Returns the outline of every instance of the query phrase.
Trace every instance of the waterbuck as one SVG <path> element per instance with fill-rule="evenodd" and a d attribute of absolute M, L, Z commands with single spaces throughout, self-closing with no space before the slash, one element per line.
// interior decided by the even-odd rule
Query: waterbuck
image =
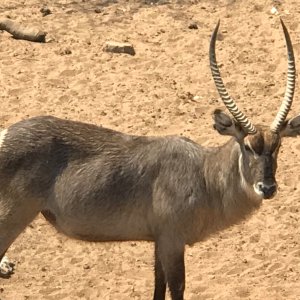
<path fill-rule="evenodd" d="M 46 116 L 36 117 L 18 122 L 1 132 L 0 155 L 0 258 L 4 257 L 6 250 L 27 225 L 41 212 L 59 231 L 71 237 L 89 241 L 115 241 L 138 240 L 153 241 L 155 246 L 155 279 L 154 300 L 165 299 L 167 284 L 173 300 L 183 299 L 185 286 L 184 248 L 186 244 L 190 245 L 202 240 L 210 234 L 243 220 L 261 205 L 263 199 L 269 199 L 275 195 L 277 188 L 275 177 L 278 150 L 283 136 L 295 137 L 300 134 L 300 115 L 288 121 L 285 120 L 292 103 L 295 84 L 295 64 L 291 41 L 285 24 L 281 21 L 288 52 L 288 62 L 287 87 L 282 105 L 271 126 L 254 126 L 239 109 L 224 87 L 215 57 L 215 46 L 219 22 L 212 35 L 209 52 L 212 75 L 220 96 L 233 118 L 218 109 L 213 112 L 214 127 L 220 134 L 231 136 L 230 140 L 220 147 L 205 148 L 187 138 L 175 136 L 156 137 L 134 136 L 98 126 Z M 9 275 L 12 269 L 3 270 L 7 264 L 5 259 L 2 263 L 2 275 Z"/>

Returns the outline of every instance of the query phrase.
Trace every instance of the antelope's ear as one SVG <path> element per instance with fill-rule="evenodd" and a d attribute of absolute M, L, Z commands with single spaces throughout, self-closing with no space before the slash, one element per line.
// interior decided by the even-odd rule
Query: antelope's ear
<path fill-rule="evenodd" d="M 213 118 L 214 122 L 215 122 L 213 126 L 215 130 L 216 130 L 222 135 L 227 135 L 235 137 L 238 141 L 242 139 L 247 135 L 239 124 L 225 113 L 219 109 L 216 109 L 213 113 Z"/>
<path fill-rule="evenodd" d="M 300 115 L 297 116 L 289 120 L 285 121 L 281 129 L 280 133 L 281 137 L 295 137 L 299 135 L 300 135 Z"/>

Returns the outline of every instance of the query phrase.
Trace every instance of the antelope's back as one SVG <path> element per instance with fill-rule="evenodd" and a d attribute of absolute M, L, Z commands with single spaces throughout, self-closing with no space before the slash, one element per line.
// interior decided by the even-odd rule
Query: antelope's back
<path fill-rule="evenodd" d="M 2 141 L 0 149 L 0 172 L 2 173 L 1 180 L 8 184 L 18 186 L 22 186 L 23 190 L 30 191 L 39 196 L 49 192 L 57 176 L 62 173 L 67 166 L 73 163 L 78 163 L 87 161 L 99 153 L 107 151 L 119 151 L 123 146 L 123 142 L 127 139 L 125 135 L 93 125 L 70 121 L 47 116 L 45 117 L 37 117 L 21 121 L 9 127 L 2 135 Z"/>

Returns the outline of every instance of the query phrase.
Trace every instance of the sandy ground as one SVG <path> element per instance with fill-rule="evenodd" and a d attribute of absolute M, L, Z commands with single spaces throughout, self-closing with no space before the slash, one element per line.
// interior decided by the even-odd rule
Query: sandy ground
<path fill-rule="evenodd" d="M 213 131 L 211 124 L 211 112 L 218 107 L 223 107 L 215 90 L 208 65 L 208 45 L 211 32 L 220 17 L 222 21 L 220 40 L 217 45 L 218 58 L 227 87 L 240 106 L 254 122 L 271 123 L 281 102 L 285 87 L 287 61 L 285 44 L 278 17 L 269 12 L 275 3 L 289 30 L 293 41 L 298 66 L 300 46 L 300 8 L 296 1 L 233 1 L 173 1 L 163 0 L 153 4 L 150 0 L 75 1 L 1 0 L 0 14 L 47 31 L 49 43 L 40 44 L 12 39 L 8 33 L 0 33 L 0 126 L 6 127 L 19 120 L 32 116 L 46 114 L 98 124 L 129 133 L 151 135 L 179 134 L 187 136 L 200 143 L 211 146 L 221 144 L 226 140 Z M 300 139 L 285 139 L 280 153 L 278 175 L 280 190 L 275 199 L 265 202 L 260 210 L 249 220 L 220 233 L 206 241 L 187 248 L 186 256 L 187 285 L 185 298 L 190 300 L 205 299 L 300 299 Z M 9 279 L 0 279 L 0 300 L 23 299 L 108 299 L 151 299 L 153 288 L 153 249 L 150 243 L 139 242 L 95 244 L 71 240 L 58 233 L 39 215 L 9 249 L 8 255 L 16 264 L 16 273 Z M 130 41 L 138 53 L 134 56 L 102 52 L 103 46 L 107 40 Z M 299 92 L 297 89 L 291 115 L 300 114 Z M 45 17 L 39 11 L 43 4 L 48 4 L 53 13 Z M 188 29 L 189 23 L 196 21 L 199 29 Z"/>

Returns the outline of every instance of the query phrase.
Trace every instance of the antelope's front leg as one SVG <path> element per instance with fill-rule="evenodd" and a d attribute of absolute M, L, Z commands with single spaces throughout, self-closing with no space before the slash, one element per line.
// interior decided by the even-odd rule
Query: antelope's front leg
<path fill-rule="evenodd" d="M 162 236 L 157 243 L 157 257 L 159 257 L 166 280 L 169 288 L 172 300 L 184 300 L 185 280 L 185 276 L 184 253 L 184 244 L 178 240 L 171 238 L 170 240 L 169 236 Z M 163 299 L 163 285 L 161 284 L 160 288 L 161 290 L 159 299 Z M 158 292 L 159 285 L 156 284 L 156 288 L 155 292 Z"/>
<path fill-rule="evenodd" d="M 0 277 L 9 277 L 14 271 L 14 264 L 11 263 L 5 254 L 10 246 L 15 240 L 18 236 L 33 220 L 37 215 L 41 209 L 40 203 L 34 199 L 27 199 L 12 197 L 1 197 L 0 193 Z"/>
<path fill-rule="evenodd" d="M 159 252 L 157 243 L 155 243 L 155 285 L 154 296 L 153 300 L 165 300 L 166 290 L 166 280 L 163 268 L 159 255 L 158 250 Z"/>

